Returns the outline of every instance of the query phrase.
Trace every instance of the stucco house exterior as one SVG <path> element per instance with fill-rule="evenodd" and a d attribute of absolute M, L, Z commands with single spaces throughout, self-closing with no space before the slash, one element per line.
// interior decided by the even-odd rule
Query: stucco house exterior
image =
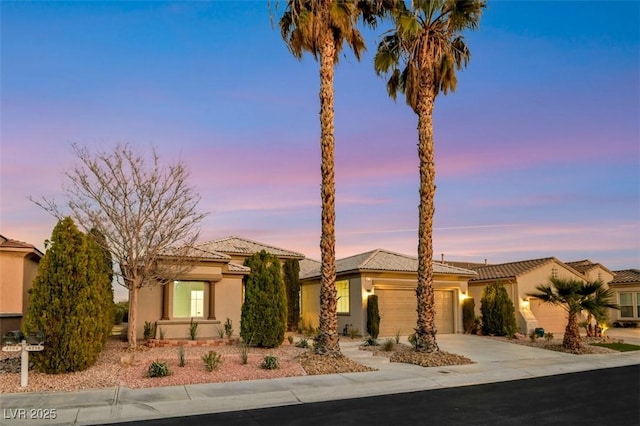
<path fill-rule="evenodd" d="M 380 316 L 380 337 L 393 336 L 397 333 L 406 336 L 414 332 L 417 319 L 415 289 L 417 285 L 418 258 L 381 249 L 375 250 L 336 260 L 336 286 L 338 293 L 338 325 L 340 333 L 346 326 L 358 329 L 359 334 L 366 335 L 367 299 L 369 295 L 377 294 Z M 476 276 L 475 272 L 461 268 L 434 262 L 434 284 L 436 307 L 436 325 L 439 334 L 463 332 L 462 317 L 462 303 L 467 293 L 467 282 Z M 303 326 L 311 326 L 317 329 L 320 306 L 320 262 L 304 260 L 301 264 L 301 313 Z"/>
<path fill-rule="evenodd" d="M 43 255 L 34 245 L 28 243 L 7 238 L 1 235 L 0 237 L 0 333 L 4 334 L 8 331 L 21 329 L 28 309 L 29 297 L 29 291 L 37 274 L 38 265 Z"/>
<path fill-rule="evenodd" d="M 543 328 L 547 332 L 563 334 L 567 323 L 567 313 L 562 307 L 549 304 L 527 295 L 537 291 L 536 286 L 549 283 L 549 277 L 557 277 L 567 279 L 575 279 L 583 282 L 601 279 L 605 284 L 613 278 L 613 273 L 602 265 L 586 260 L 564 263 L 554 257 L 526 260 L 501 264 L 472 266 L 473 270 L 479 275 L 469 281 L 469 295 L 475 299 L 476 316 L 480 316 L 480 302 L 484 288 L 490 283 L 498 282 L 504 285 L 514 305 L 517 325 L 520 332 L 526 334 L 539 327 Z"/>
<path fill-rule="evenodd" d="M 241 307 L 244 299 L 243 278 L 250 273 L 250 268 L 243 266 L 244 260 L 259 251 L 265 250 L 279 258 L 283 262 L 287 259 L 303 259 L 305 255 L 284 249 L 238 237 L 227 237 L 196 245 L 191 253 L 195 264 L 191 270 L 178 280 L 166 284 L 141 289 L 139 296 L 137 328 L 138 339 L 143 337 L 145 320 L 156 324 L 156 337 L 159 337 L 161 329 L 165 338 L 188 338 L 191 320 L 198 323 L 198 337 L 205 338 L 218 337 L 218 328 L 221 328 L 228 317 L 232 322 L 235 334 L 239 333 L 240 327 Z"/>
<path fill-rule="evenodd" d="M 640 269 L 628 269 L 626 270 L 613 271 L 614 277 L 609 283 L 609 287 L 614 291 L 616 303 L 620 306 L 620 310 L 613 310 L 610 314 L 610 320 L 613 322 L 617 321 L 624 322 L 633 322 L 640 323 Z"/>

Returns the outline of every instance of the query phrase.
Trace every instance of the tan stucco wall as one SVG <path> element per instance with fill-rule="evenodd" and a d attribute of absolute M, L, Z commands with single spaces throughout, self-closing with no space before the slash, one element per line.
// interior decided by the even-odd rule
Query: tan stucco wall
<path fill-rule="evenodd" d="M 39 257 L 29 252 L 21 251 L 6 251 L 2 250 L 0 254 L 0 314 L 7 315 L 9 314 L 16 315 L 11 318 L 0 318 L 0 333 L 3 334 L 8 331 L 22 328 L 29 304 L 29 291 L 33 286 L 33 282 L 37 274 L 39 261 Z"/>

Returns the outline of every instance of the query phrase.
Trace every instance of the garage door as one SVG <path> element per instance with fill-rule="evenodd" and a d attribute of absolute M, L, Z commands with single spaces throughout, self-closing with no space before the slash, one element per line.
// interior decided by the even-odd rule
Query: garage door
<path fill-rule="evenodd" d="M 546 332 L 557 333 L 563 333 L 567 324 L 567 313 L 565 310 L 558 306 L 547 303 L 545 303 L 538 299 L 532 298 L 530 301 L 530 308 L 533 314 L 538 321 L 538 327 L 542 327 Z"/>
<path fill-rule="evenodd" d="M 414 289 L 387 289 L 376 288 L 375 293 L 378 297 L 380 317 L 380 336 L 394 336 L 399 329 L 402 336 L 406 336 L 414 332 L 416 325 L 417 318 L 416 307 L 416 298 Z M 438 333 L 445 334 L 454 332 L 454 300 L 452 291 L 446 291 L 436 290 L 434 293 L 436 308 L 436 325 Z"/>

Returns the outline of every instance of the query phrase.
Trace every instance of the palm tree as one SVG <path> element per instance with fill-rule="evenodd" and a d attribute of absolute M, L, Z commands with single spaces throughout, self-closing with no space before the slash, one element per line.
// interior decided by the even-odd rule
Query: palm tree
<path fill-rule="evenodd" d="M 420 192 L 418 241 L 418 260 L 417 307 L 416 350 L 423 352 L 437 351 L 433 281 L 433 247 L 432 243 L 435 187 L 434 145 L 433 134 L 433 109 L 436 96 L 441 92 L 445 94 L 456 89 L 456 71 L 465 67 L 470 59 L 470 53 L 461 35 L 461 31 L 477 29 L 485 0 L 414 0 L 410 9 L 401 1 L 392 14 L 395 27 L 380 42 L 374 61 L 374 68 L 378 75 L 389 75 L 387 91 L 395 101 L 398 91 L 404 93 L 407 103 L 418 116 L 418 151 L 420 166 Z"/>
<path fill-rule="evenodd" d="M 349 46 L 358 60 L 365 49 L 365 42 L 357 27 L 357 21 L 361 17 L 365 23 L 375 27 L 377 17 L 382 16 L 386 2 L 375 1 L 306 0 L 288 0 L 286 9 L 279 22 L 282 37 L 295 58 L 301 59 L 305 51 L 311 53 L 320 64 L 320 71 L 321 179 L 321 279 L 320 311 L 318 336 L 316 338 L 315 351 L 319 354 L 340 354 L 337 327 L 337 291 L 335 285 L 336 270 L 335 263 L 335 189 L 334 166 L 334 68 L 344 44 Z"/>
<path fill-rule="evenodd" d="M 600 320 L 606 317 L 608 308 L 619 309 L 619 306 L 612 301 L 614 294 L 612 290 L 605 287 L 603 281 L 585 282 L 574 279 L 567 279 L 555 277 L 550 277 L 549 283 L 536 286 L 537 293 L 531 293 L 527 296 L 538 298 L 544 302 L 560 306 L 568 312 L 568 320 L 563 339 L 563 347 L 572 351 L 580 350 L 581 344 L 578 322 L 578 316 L 583 310 Z"/>

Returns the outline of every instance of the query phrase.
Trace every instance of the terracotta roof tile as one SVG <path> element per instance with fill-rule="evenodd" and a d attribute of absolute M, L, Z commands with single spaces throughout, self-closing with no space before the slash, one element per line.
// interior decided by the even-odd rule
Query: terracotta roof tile
<path fill-rule="evenodd" d="M 557 261 L 557 259 L 553 257 L 546 258 L 520 261 L 494 265 L 490 265 L 474 268 L 478 275 L 477 277 L 470 280 L 471 282 L 495 279 L 515 278 L 550 262 Z"/>
<path fill-rule="evenodd" d="M 612 271 L 614 274 L 614 279 L 608 285 L 613 285 L 627 283 L 640 283 L 640 269 L 628 269 L 626 270 Z"/>

